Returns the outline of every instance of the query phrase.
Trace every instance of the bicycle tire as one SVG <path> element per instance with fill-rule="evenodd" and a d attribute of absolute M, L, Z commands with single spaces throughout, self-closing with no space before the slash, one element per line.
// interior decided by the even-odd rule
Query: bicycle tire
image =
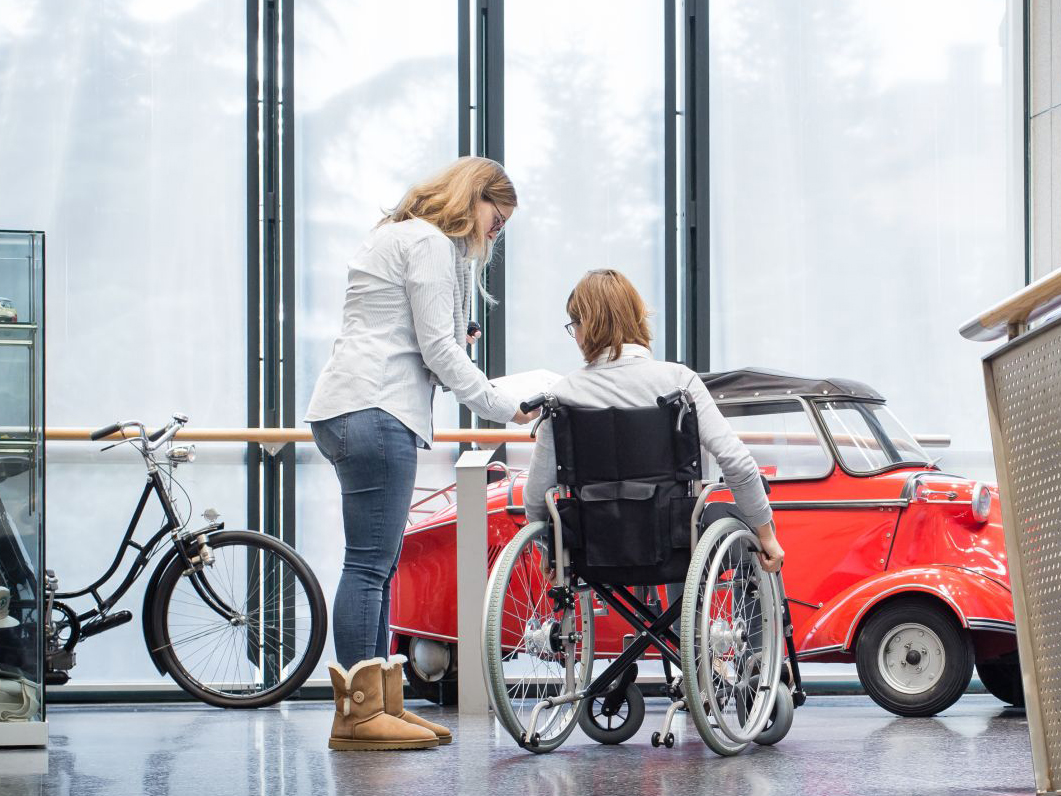
<path fill-rule="evenodd" d="M 248 595 L 241 607 L 247 609 L 253 596 L 262 606 L 272 603 L 278 589 L 299 584 L 305 596 L 305 611 L 297 600 L 291 617 L 291 606 L 280 608 L 279 619 L 268 625 L 270 615 L 278 609 L 265 608 L 266 634 L 279 630 L 286 640 L 265 639 L 253 620 L 256 610 L 242 610 L 245 623 L 234 623 L 211 611 L 185 575 L 185 564 L 179 556 L 173 559 L 154 583 L 155 598 L 151 610 L 154 637 L 159 645 L 158 660 L 178 685 L 195 698 L 216 707 L 250 709 L 272 705 L 290 696 L 305 682 L 319 661 L 327 636 L 327 606 L 320 585 L 307 563 L 289 545 L 274 537 L 251 531 L 219 531 L 207 537 L 215 559 L 212 567 L 202 569 L 215 592 L 238 604 L 235 581 L 248 580 Z M 191 670 L 194 655 L 200 655 L 209 641 L 191 650 L 184 647 L 224 632 L 225 637 L 210 654 L 202 671 L 209 670 L 218 647 L 229 653 L 230 662 L 226 665 L 222 658 L 211 670 L 227 678 L 234 665 L 237 676 L 245 658 L 255 680 L 225 689 L 225 680 L 207 682 Z M 259 580 L 264 575 L 283 581 L 284 586 L 262 593 Z M 189 617 L 206 629 L 187 633 L 188 622 L 173 623 L 174 617 Z M 276 681 L 267 684 L 261 663 L 275 667 Z M 294 649 L 290 660 L 283 662 L 289 648 L 301 638 L 306 638 L 302 650 Z M 203 619 L 196 619 L 196 614 L 175 614 L 175 605 L 180 611 L 194 608 Z M 282 568 L 271 573 L 266 570 L 273 561 Z M 298 634 L 298 627 L 305 624 L 309 635 Z M 234 583 L 224 586 L 225 572 L 230 575 Z M 254 634 L 259 638 L 255 645 L 250 640 Z M 174 598 L 181 587 L 180 599 Z M 259 557 L 250 558 L 256 550 Z"/>

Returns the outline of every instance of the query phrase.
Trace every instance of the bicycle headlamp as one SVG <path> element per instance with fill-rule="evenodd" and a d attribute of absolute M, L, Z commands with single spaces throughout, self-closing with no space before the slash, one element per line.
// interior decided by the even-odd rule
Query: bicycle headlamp
<path fill-rule="evenodd" d="M 170 462 L 174 464 L 185 463 L 192 463 L 195 459 L 195 445 L 188 445 L 186 446 L 174 446 L 169 449 L 166 454 Z"/>

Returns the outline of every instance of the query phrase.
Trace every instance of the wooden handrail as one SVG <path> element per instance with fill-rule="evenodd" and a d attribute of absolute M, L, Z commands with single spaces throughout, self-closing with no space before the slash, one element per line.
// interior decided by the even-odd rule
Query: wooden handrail
<path fill-rule="evenodd" d="M 960 330 L 961 335 L 969 340 L 986 341 L 997 339 L 1008 334 L 1012 337 L 1022 332 L 1027 324 L 1041 318 L 1061 306 L 1061 268 L 1034 282 L 983 313 L 965 323 Z"/>
<path fill-rule="evenodd" d="M 177 433 L 176 438 L 191 442 L 253 442 L 266 443 L 313 442 L 312 434 L 308 428 L 247 428 L 243 429 L 227 428 L 206 428 L 186 427 Z M 505 442 L 532 442 L 529 430 L 507 429 L 437 429 L 434 436 L 434 442 L 455 442 L 495 444 Z M 90 441 L 93 428 L 54 427 L 45 429 L 45 440 L 50 441 Z M 115 441 L 121 439 L 121 435 L 116 433 L 97 441 Z"/>
<path fill-rule="evenodd" d="M 312 434 L 308 428 L 281 429 L 271 428 L 199 428 L 191 427 L 182 429 L 175 437 L 187 442 L 255 442 L 269 444 L 277 444 L 291 442 L 313 442 Z M 436 429 L 434 437 L 435 442 L 477 443 L 481 444 L 524 443 L 532 442 L 529 430 L 514 429 Z M 758 445 L 775 443 L 779 438 L 792 445 L 820 445 L 817 435 L 812 432 L 791 432 L 787 434 L 776 434 L 772 432 L 739 432 L 738 436 L 747 444 Z M 93 429 L 87 428 L 54 427 L 45 429 L 45 440 L 50 441 L 89 441 Z M 936 447 L 947 447 L 951 437 L 943 435 L 915 435 L 915 439 L 921 444 Z M 121 435 L 116 433 L 99 441 L 113 441 L 121 439 Z"/>

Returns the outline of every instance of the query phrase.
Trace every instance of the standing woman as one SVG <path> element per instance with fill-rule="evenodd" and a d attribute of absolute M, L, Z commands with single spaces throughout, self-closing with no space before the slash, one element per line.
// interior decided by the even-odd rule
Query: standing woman
<path fill-rule="evenodd" d="M 514 187 L 500 164 L 484 158 L 465 157 L 408 191 L 398 206 L 377 225 L 349 263 L 342 329 L 312 395 L 306 417 L 320 451 L 334 466 L 340 483 L 346 544 L 343 568 L 333 607 L 333 639 L 339 663 L 329 665 L 337 705 L 329 746 L 334 749 L 382 749 L 423 748 L 451 741 L 450 731 L 402 710 L 401 655 L 388 660 L 390 583 L 396 569 L 416 476 L 417 448 L 430 448 L 433 436 L 432 403 L 435 386 L 442 383 L 479 416 L 495 421 L 525 423 L 534 418 L 519 411 L 516 399 L 494 388 L 466 354 L 468 323 L 476 284 L 485 293 L 483 275 L 496 239 L 518 205 Z"/>

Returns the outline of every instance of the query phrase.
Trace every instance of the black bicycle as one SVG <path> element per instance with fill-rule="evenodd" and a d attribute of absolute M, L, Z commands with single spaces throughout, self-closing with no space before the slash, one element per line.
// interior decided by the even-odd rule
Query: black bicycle
<path fill-rule="evenodd" d="M 194 461 L 194 446 L 174 445 L 173 438 L 188 418 L 176 413 L 168 425 L 150 435 L 139 421 L 118 422 L 91 434 L 93 441 L 121 432 L 122 439 L 105 449 L 128 443 L 141 453 L 147 470 L 146 484 L 119 549 L 107 571 L 91 585 L 77 591 L 59 592 L 53 572 L 47 571 L 44 588 L 46 683 L 65 684 L 75 661 L 75 648 L 85 639 L 131 621 L 130 611 L 112 609 L 154 559 L 158 559 L 147 587 L 142 610 L 143 631 L 149 654 L 161 674 L 169 674 L 187 693 L 211 705 L 229 708 L 255 708 L 273 704 L 293 694 L 307 679 L 322 654 L 327 632 L 326 602 L 314 573 L 294 549 L 275 537 L 248 530 L 226 531 L 215 510 L 204 511 L 205 527 L 189 530 L 191 500 L 184 518 L 176 505 L 174 486 L 188 495 L 172 475 L 177 466 Z M 143 545 L 132 539 L 151 496 L 156 495 L 164 512 L 163 526 Z M 120 583 L 108 597 L 100 593 L 131 549 L 137 553 Z M 79 614 L 66 601 L 91 595 L 96 607 Z"/>

